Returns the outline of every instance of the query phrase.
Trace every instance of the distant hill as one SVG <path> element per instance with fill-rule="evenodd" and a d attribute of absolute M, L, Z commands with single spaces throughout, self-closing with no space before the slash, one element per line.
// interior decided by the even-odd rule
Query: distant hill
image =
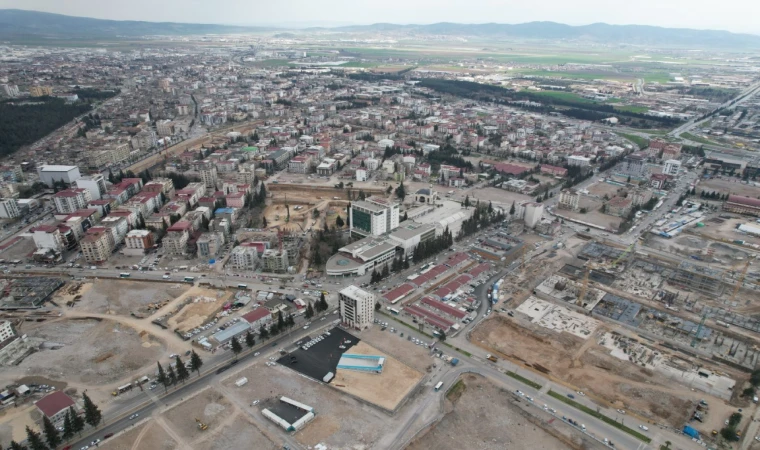
<path fill-rule="evenodd" d="M 292 31 L 300 34 L 321 31 L 364 33 L 470 36 L 519 39 L 583 41 L 606 43 L 624 43 L 638 45 L 654 45 L 745 49 L 760 48 L 760 36 L 723 31 L 670 28 L 636 25 L 612 25 L 601 23 L 579 26 L 573 26 L 552 22 L 532 22 L 520 24 L 462 24 L 445 22 L 426 25 L 402 25 L 383 23 L 369 25 L 296 29 L 292 28 L 256 27 L 159 22 L 105 20 L 14 9 L 0 9 L 0 39 L 9 39 L 29 37 L 58 39 L 65 38 L 129 38 L 147 35 L 175 35 L 248 33 L 266 31 Z"/>
<path fill-rule="evenodd" d="M 498 24 L 494 23 L 476 24 L 463 24 L 442 22 L 428 25 L 399 25 L 383 23 L 363 26 L 347 26 L 328 29 L 334 31 L 388 33 L 392 32 L 410 34 L 492 37 L 499 37 L 521 39 L 586 41 L 596 42 L 698 47 L 698 46 L 738 48 L 760 48 L 760 36 L 756 35 L 731 33 L 727 31 L 672 28 L 638 25 L 612 25 L 601 23 L 579 26 L 574 26 L 552 22 L 532 22 L 520 24 Z"/>
<path fill-rule="evenodd" d="M 164 22 L 126 21 L 105 20 L 15 9 L 0 9 L 0 39 L 7 39 L 28 37 L 49 38 L 116 38 L 121 37 L 128 38 L 149 35 L 181 35 L 251 33 L 251 32 L 275 30 L 275 28 L 233 26 L 207 24 L 195 24 Z"/>

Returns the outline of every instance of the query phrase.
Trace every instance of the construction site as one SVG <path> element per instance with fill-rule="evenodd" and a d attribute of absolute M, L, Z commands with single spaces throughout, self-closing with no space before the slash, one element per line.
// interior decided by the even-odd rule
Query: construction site
<path fill-rule="evenodd" d="M 759 311 L 755 286 L 748 275 L 754 258 L 751 252 L 721 243 L 707 242 L 697 259 L 652 248 L 640 240 L 626 246 L 603 240 L 596 241 L 573 235 L 544 257 L 532 257 L 504 279 L 506 285 L 528 287 L 532 292 L 520 292 L 506 299 L 512 312 L 504 307 L 472 332 L 472 340 L 489 351 L 551 378 L 570 389 L 583 391 L 602 404 L 631 411 L 656 424 L 678 427 L 691 420 L 699 399 L 712 398 L 715 412 L 748 401 L 740 398 L 741 386 L 758 364 L 758 342 L 753 332 L 760 331 L 760 324 L 752 315 Z M 708 434 L 714 417 L 726 418 L 722 412 L 692 426 Z M 675 244 L 680 246 L 692 243 L 690 236 L 680 236 Z"/>

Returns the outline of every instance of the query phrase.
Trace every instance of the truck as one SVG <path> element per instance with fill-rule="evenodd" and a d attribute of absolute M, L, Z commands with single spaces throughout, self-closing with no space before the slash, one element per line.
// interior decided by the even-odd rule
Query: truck
<path fill-rule="evenodd" d="M 721 327 L 729 328 L 729 326 L 726 322 L 718 320 L 716 323 L 719 326 L 723 326 Z"/>
<path fill-rule="evenodd" d="M 494 356 L 490 354 L 487 354 L 486 357 L 486 359 L 493 362 L 497 362 L 497 358 Z"/>

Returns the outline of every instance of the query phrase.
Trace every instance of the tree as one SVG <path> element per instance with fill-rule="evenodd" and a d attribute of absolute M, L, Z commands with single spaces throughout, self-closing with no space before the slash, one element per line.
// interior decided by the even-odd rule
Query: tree
<path fill-rule="evenodd" d="M 269 335 L 268 331 L 264 325 L 261 325 L 259 331 L 260 337 L 263 339 L 267 339 Z"/>
<path fill-rule="evenodd" d="M 51 448 L 57 447 L 62 441 L 62 440 L 57 429 L 47 416 L 43 416 L 43 428 L 45 436 L 45 440 Z"/>
<path fill-rule="evenodd" d="M 262 215 L 262 228 L 267 228 L 267 222 L 266 217 Z"/>
<path fill-rule="evenodd" d="M 161 362 L 157 362 L 158 370 L 156 381 L 161 384 L 165 386 L 165 393 L 168 389 L 169 384 L 169 379 L 160 363 Z"/>
<path fill-rule="evenodd" d="M 272 323 L 270 326 L 269 331 L 272 336 L 276 336 L 279 332 L 279 330 L 276 323 Z"/>
<path fill-rule="evenodd" d="M 305 314 L 306 319 L 309 319 L 314 316 L 314 310 L 312 305 L 311 302 L 309 302 Z"/>
<path fill-rule="evenodd" d="M 323 291 L 320 295 L 320 298 L 317 304 L 318 306 L 318 310 L 321 311 L 326 311 L 329 307 L 326 301 L 326 299 Z"/>
<path fill-rule="evenodd" d="M 237 338 L 238 337 L 233 337 L 231 341 L 231 349 L 235 355 L 235 359 L 237 359 L 238 354 L 242 351 L 242 347 L 240 343 Z"/>
<path fill-rule="evenodd" d="M 510 208 L 509 213 L 511 216 L 515 214 L 516 210 L 515 206 L 515 202 L 514 200 Z"/>
<path fill-rule="evenodd" d="M 9 449 L 12 450 L 27 450 L 29 449 L 25 446 L 17 443 L 18 442 L 12 441 L 11 441 L 9 445 Z"/>
<path fill-rule="evenodd" d="M 342 228 L 345 224 L 343 220 L 339 214 L 336 219 L 336 225 L 338 228 Z"/>
<path fill-rule="evenodd" d="M 177 382 L 177 377 L 175 372 L 172 366 L 170 365 L 167 370 L 167 377 L 169 381 L 169 384 L 173 385 Z"/>
<path fill-rule="evenodd" d="M 184 381 L 189 378 L 189 373 L 185 365 L 178 354 L 175 359 L 176 363 L 177 371 L 176 370 L 177 375 L 177 379 L 184 384 Z"/>
<path fill-rule="evenodd" d="M 93 427 L 97 426 L 101 423 L 102 419 L 102 414 L 98 407 L 93 403 L 86 393 L 83 393 L 84 417 L 86 423 Z"/>
<path fill-rule="evenodd" d="M 464 206 L 465 208 L 469 208 L 470 205 L 471 207 L 470 199 L 469 201 L 469 196 L 466 196 L 465 200 L 464 201 Z"/>
<path fill-rule="evenodd" d="M 63 432 L 62 436 L 64 440 L 68 441 L 73 437 L 75 432 L 72 421 L 71 414 L 69 410 L 67 410 L 64 419 Z"/>
<path fill-rule="evenodd" d="M 251 348 L 255 346 L 255 338 L 252 332 L 249 330 L 250 331 L 246 332 L 245 339 L 246 347 Z"/>
<path fill-rule="evenodd" d="M 404 221 L 408 220 L 408 214 L 405 210 L 403 217 L 402 216 L 402 221 Z"/>
<path fill-rule="evenodd" d="M 378 302 L 376 302 L 374 307 L 375 309 L 375 311 L 379 311 L 381 308 L 381 304 Z"/>
<path fill-rule="evenodd" d="M 404 188 L 403 180 L 398 187 L 396 189 L 395 193 L 398 198 L 403 202 L 406 195 L 405 186 Z"/>
<path fill-rule="evenodd" d="M 203 362 L 199 355 L 193 350 L 191 352 L 190 367 L 191 371 L 196 371 L 199 377 L 200 373 L 200 368 L 202 367 L 203 363 Z"/>
<path fill-rule="evenodd" d="M 446 335 L 444 331 L 442 330 L 441 329 L 438 333 L 438 335 L 439 341 L 444 342 L 446 339 Z"/>
<path fill-rule="evenodd" d="M 68 412 L 71 418 L 72 428 L 73 431 L 81 436 L 81 432 L 84 430 L 85 424 L 85 419 L 81 416 L 74 410 L 71 405 Z"/>
<path fill-rule="evenodd" d="M 293 314 L 290 314 L 286 317 L 285 322 L 285 323 L 288 328 L 293 328 L 291 327 L 295 326 L 295 320 Z"/>
<path fill-rule="evenodd" d="M 33 430 L 28 426 L 26 426 L 27 440 L 30 450 L 50 450 L 45 444 L 42 439 L 39 433 L 38 433 Z"/>
<path fill-rule="evenodd" d="M 283 331 L 285 327 L 285 323 L 284 318 L 282 315 L 282 311 L 278 311 L 276 327 L 277 327 L 278 331 Z"/>

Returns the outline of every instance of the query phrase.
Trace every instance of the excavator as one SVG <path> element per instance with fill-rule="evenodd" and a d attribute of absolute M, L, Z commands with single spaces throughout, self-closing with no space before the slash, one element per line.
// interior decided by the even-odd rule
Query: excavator
<path fill-rule="evenodd" d="M 203 431 L 207 430 L 208 426 L 208 425 L 202 422 L 197 418 L 195 418 L 195 420 L 198 424 L 198 428 Z"/>

